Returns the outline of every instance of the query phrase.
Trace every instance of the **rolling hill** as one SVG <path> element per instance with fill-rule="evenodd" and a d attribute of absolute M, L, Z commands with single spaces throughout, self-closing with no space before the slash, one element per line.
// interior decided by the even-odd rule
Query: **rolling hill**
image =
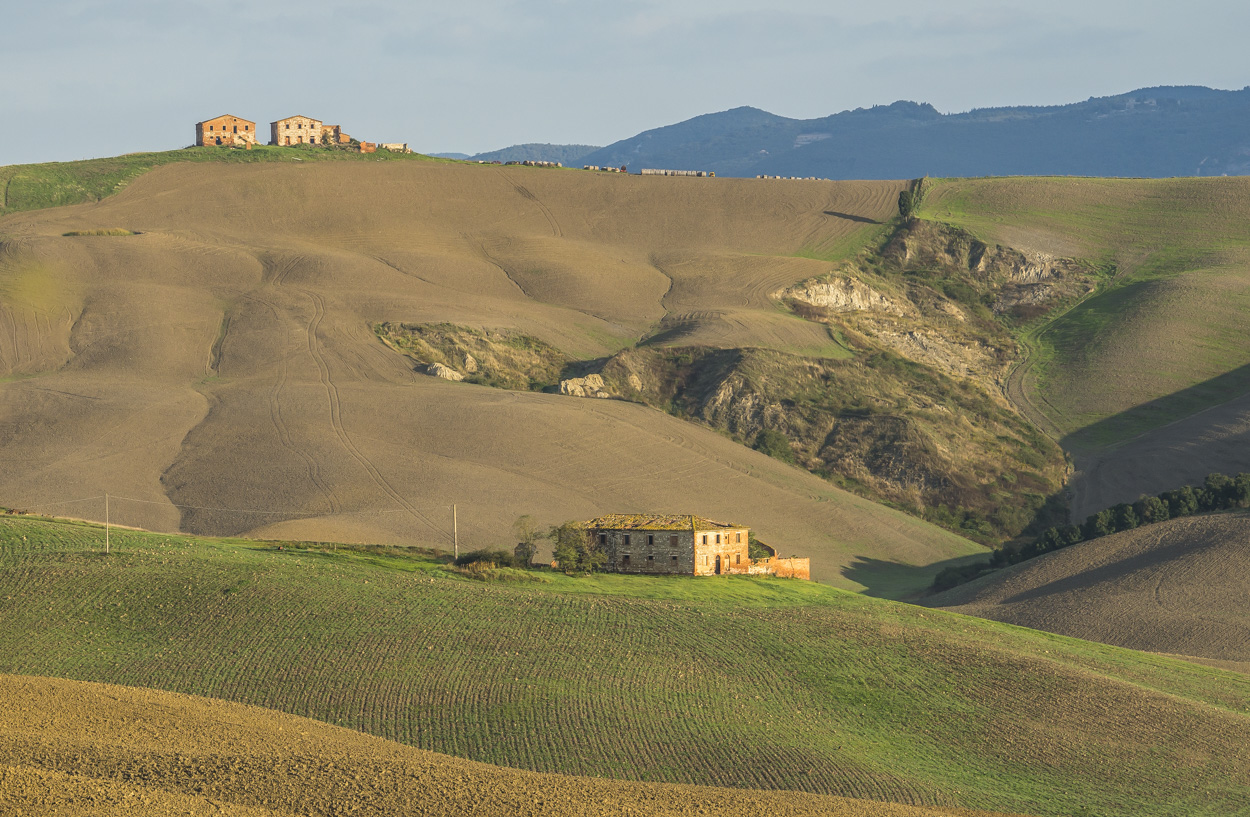
<path fill-rule="evenodd" d="M 922 588 L 938 564 L 979 551 L 970 542 L 837 489 L 827 481 L 752 451 L 716 433 L 639 405 L 452 383 L 413 372 L 413 361 L 383 345 L 370 328 L 378 322 L 439 322 L 516 330 L 583 360 L 611 355 L 679 318 L 687 343 L 847 357 L 826 326 L 778 309 L 772 292 L 830 269 L 830 262 L 803 253 L 844 254 L 879 232 L 894 206 L 901 183 L 852 183 L 799 188 L 728 180 L 671 180 L 409 160 L 176 164 L 157 167 L 96 204 L 14 213 L 0 220 L 0 429 L 0 453 L 11 465 L 0 478 L 0 496 L 17 508 L 88 499 L 53 511 L 103 519 L 103 494 L 111 493 L 113 520 L 156 530 L 450 546 L 452 503 L 458 506 L 462 544 L 502 544 L 514 519 L 528 512 L 547 524 L 614 511 L 680 510 L 744 521 L 783 550 L 810 555 L 818 579 L 894 595 Z"/>
<path fill-rule="evenodd" d="M 1055 633 L 1146 651 L 1188 656 L 1250 668 L 1250 606 L 1245 595 L 1248 565 L 1245 543 L 1250 536 L 1250 514 L 1234 512 L 1171 520 L 1080 543 L 1006 569 L 924 600 L 927 605 Z"/>
<path fill-rule="evenodd" d="M 982 812 L 919 807 L 808 794 L 617 781 L 522 772 L 439 755 L 315 721 L 221 701 L 140 689 L 42 678 L 0 676 L 0 798 L 14 814 L 65 813 L 111 816 L 224 815 L 228 817 L 262 817 L 293 814 L 426 815 L 679 815 L 709 809 L 724 815 L 834 815 L 838 817 L 975 817 Z"/>
<path fill-rule="evenodd" d="M 1199 86 L 1145 88 L 1119 95 L 1050 107 L 1013 106 L 942 115 L 929 104 L 902 101 L 806 120 L 789 119 L 748 106 L 705 115 L 626 138 L 583 157 L 582 162 L 600 165 L 711 170 L 722 176 L 774 175 L 842 179 L 1056 175 L 1148 177 L 1238 175 L 1250 171 L 1250 145 L 1243 136 L 1250 121 L 1250 90 L 1220 91 Z"/>
<path fill-rule="evenodd" d="M 1212 668 L 840 591 L 814 583 L 773 579 L 598 576 L 578 579 L 549 571 L 493 571 L 493 581 L 471 581 L 438 559 L 398 550 L 262 543 L 115 530 L 107 557 L 99 526 L 0 516 L 0 672 L 164 689 L 280 710 L 470 760 L 530 770 L 630 780 L 778 790 L 794 808 L 813 801 L 792 797 L 791 790 L 911 804 L 1047 814 L 1231 814 L 1250 808 L 1250 678 Z M 0 747 L 47 776 L 135 768 L 134 748 L 165 716 L 205 725 L 162 738 L 137 760 L 176 794 L 218 796 L 210 771 L 256 755 L 266 716 L 229 707 L 105 690 L 135 737 L 111 743 L 112 721 L 101 712 L 72 726 L 88 760 L 74 763 L 64 745 L 0 726 Z M 266 749 L 262 763 L 322 780 L 340 747 L 360 747 L 365 764 L 385 761 L 398 792 L 411 783 L 413 763 L 446 767 L 468 782 L 495 773 L 501 799 L 536 780 L 401 752 L 327 727 L 270 716 L 298 746 L 291 761 Z M 37 707 L 2 716 L 69 730 L 47 682 L 20 682 L 18 701 L 37 694 Z M 289 778 L 264 775 L 248 791 L 289 802 Z M 327 783 L 339 791 L 366 785 L 366 767 Z M 766 794 L 718 794 L 727 802 L 768 802 Z M 607 781 L 590 784 L 606 798 L 626 796 Z M 201 748 L 219 733 L 231 742 L 210 755 Z"/>
<path fill-rule="evenodd" d="M 1027 326 L 1022 338 L 1026 359 L 1006 385 L 1015 402 L 1072 453 L 1076 471 L 1069 485 L 1075 519 L 1118 503 L 1203 480 L 1207 473 L 1250 471 L 1250 450 L 1244 445 L 1250 377 L 1250 346 L 1244 332 L 1244 314 L 1250 303 L 1250 241 L 1243 227 L 1250 215 L 1250 179 L 1047 179 L 948 180 L 935 183 L 925 201 L 922 216 L 966 229 L 990 243 L 1002 243 L 1043 255 L 1084 258 L 1110 272 L 1095 293 L 1066 310 Z"/>

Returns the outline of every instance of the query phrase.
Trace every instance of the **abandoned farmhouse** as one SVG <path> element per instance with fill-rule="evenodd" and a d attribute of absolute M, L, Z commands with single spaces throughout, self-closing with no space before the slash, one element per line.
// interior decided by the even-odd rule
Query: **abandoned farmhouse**
<path fill-rule="evenodd" d="M 254 122 L 230 115 L 223 115 L 196 124 L 196 146 L 210 145 L 234 147 L 238 146 L 249 147 L 256 144 L 256 126 Z"/>
<path fill-rule="evenodd" d="M 360 152 L 371 153 L 376 151 L 377 143 L 357 142 L 338 125 L 326 125 L 320 120 L 301 115 L 297 115 L 270 122 L 270 145 L 278 146 L 309 145 L 359 145 Z M 256 123 L 233 115 L 223 115 L 196 124 L 196 146 L 242 147 L 248 149 L 258 144 Z M 385 143 L 381 148 L 397 152 L 410 153 L 407 143 Z"/>
<path fill-rule="evenodd" d="M 755 559 L 750 557 L 748 528 L 689 515 L 610 514 L 586 522 L 584 526 L 607 556 L 606 570 L 627 573 L 695 575 L 700 576 L 733 574 L 772 575 L 810 579 L 810 560 L 806 558 L 780 558 L 769 546 L 761 545 L 770 555 Z"/>

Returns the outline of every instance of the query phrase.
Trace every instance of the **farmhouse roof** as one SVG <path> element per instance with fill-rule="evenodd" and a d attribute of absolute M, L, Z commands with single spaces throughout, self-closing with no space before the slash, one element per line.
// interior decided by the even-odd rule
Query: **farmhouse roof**
<path fill-rule="evenodd" d="M 254 121 L 245 119 L 245 118 L 230 114 L 225 114 L 210 118 L 209 118 L 195 124 L 200 125 L 220 119 L 229 117 L 242 122 L 246 122 L 250 124 L 256 124 Z"/>
<path fill-rule="evenodd" d="M 676 515 L 666 514 L 607 514 L 586 522 L 585 527 L 593 529 L 618 530 L 701 530 L 742 527 L 736 525 L 720 522 L 689 514 Z"/>
<path fill-rule="evenodd" d="M 314 117 L 300 114 L 296 114 L 288 117 L 281 118 L 270 123 L 271 124 L 275 124 L 292 119 L 300 118 L 320 122 L 325 122 Z"/>

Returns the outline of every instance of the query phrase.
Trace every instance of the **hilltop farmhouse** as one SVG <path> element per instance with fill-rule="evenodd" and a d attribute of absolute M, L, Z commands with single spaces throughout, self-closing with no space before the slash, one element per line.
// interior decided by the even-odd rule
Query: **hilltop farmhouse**
<path fill-rule="evenodd" d="M 286 118 L 271 122 L 271 145 L 320 144 L 323 122 L 300 114 Z"/>
<path fill-rule="evenodd" d="M 338 125 L 328 125 L 311 117 L 296 115 L 270 123 L 270 145 L 285 146 L 304 144 L 313 145 L 352 145 L 355 140 Z M 224 115 L 196 124 L 196 146 L 251 147 L 258 144 L 255 122 L 230 115 Z M 405 144 L 384 146 L 393 149 L 402 148 L 402 152 L 410 152 Z"/>
<path fill-rule="evenodd" d="M 256 143 L 256 123 L 231 115 L 222 115 L 196 124 L 196 146 L 241 146 L 249 148 Z"/>
<path fill-rule="evenodd" d="M 699 576 L 733 574 L 773 575 L 810 579 L 810 558 L 779 558 L 771 548 L 763 546 L 771 555 L 761 559 L 751 559 L 749 553 L 749 528 L 690 515 L 608 514 L 586 522 L 584 526 L 607 556 L 606 570 L 627 573 L 695 575 Z"/>

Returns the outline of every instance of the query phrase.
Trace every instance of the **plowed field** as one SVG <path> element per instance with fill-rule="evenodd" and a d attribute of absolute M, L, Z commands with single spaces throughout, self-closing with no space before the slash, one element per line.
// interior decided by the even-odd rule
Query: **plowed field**
<path fill-rule="evenodd" d="M 529 770 L 630 780 L 811 792 L 907 804 L 1063 815 L 1234 814 L 1250 809 L 1250 679 L 1235 673 L 857 595 L 809 582 L 723 577 L 705 579 L 608 576 L 578 579 L 541 571 L 542 583 L 485 583 L 453 578 L 437 563 L 417 559 L 117 531 L 105 557 L 100 528 L 0 517 L 0 672 L 126 684 L 226 699 L 313 718 L 461 758 Z"/>
<path fill-rule="evenodd" d="M 1172 520 L 1084 542 L 1020 564 L 930 598 L 924 603 L 955 611 L 1090 640 L 1137 649 L 1230 662 L 1250 662 L 1250 600 L 1245 593 L 1250 574 L 1247 544 L 1250 539 L 1250 516 L 1242 511 Z"/>
<path fill-rule="evenodd" d="M 0 800 L 9 814 L 140 815 L 225 815 L 229 817 L 260 817 L 268 815 L 499 815 L 683 815 L 690 814 L 864 817 L 975 817 L 982 812 L 925 808 L 798 793 L 639 783 L 527 773 L 438 755 L 314 721 L 220 701 L 140 689 L 41 678 L 0 676 Z"/>
<path fill-rule="evenodd" d="M 708 431 L 639 406 L 449 383 L 414 372 L 410 361 L 378 343 L 372 323 L 444 321 L 474 326 L 510 328 L 543 339 L 575 358 L 592 358 L 634 343 L 672 317 L 700 344 L 774 347 L 816 355 L 845 356 L 821 327 L 778 312 L 767 293 L 832 267 L 810 256 L 859 240 L 892 213 L 899 183 L 756 184 L 751 180 L 681 179 L 397 161 L 238 165 L 177 163 L 154 170 L 100 203 L 13 214 L 0 220 L 0 457 L 2 502 L 102 520 L 104 493 L 112 494 L 111 519 L 147 529 L 449 546 L 454 502 L 464 546 L 508 545 L 510 523 L 527 513 L 546 525 L 618 510 L 689 512 L 746 523 L 785 551 L 812 556 L 814 578 L 859 589 L 872 568 L 847 575 L 857 556 L 908 579 L 881 592 L 905 593 L 923 587 L 936 563 L 979 551 L 970 542 L 848 494 Z M 63 235 L 118 227 L 139 235 Z"/>

